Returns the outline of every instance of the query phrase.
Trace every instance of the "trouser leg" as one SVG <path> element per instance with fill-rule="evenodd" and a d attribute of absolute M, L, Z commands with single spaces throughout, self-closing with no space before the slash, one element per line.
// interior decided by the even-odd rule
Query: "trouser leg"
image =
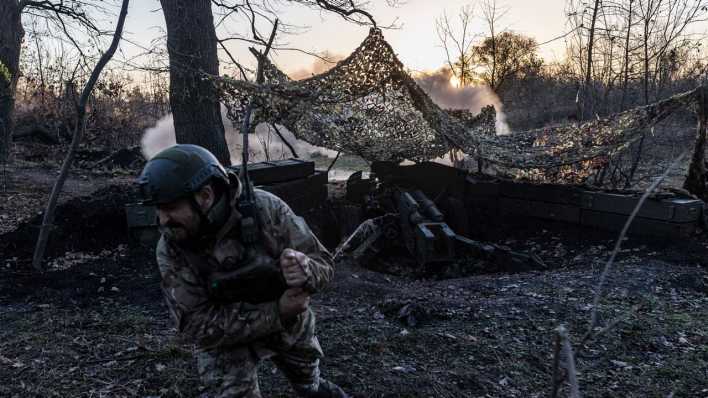
<path fill-rule="evenodd" d="M 257 375 L 258 360 L 248 347 L 239 347 L 231 349 L 201 351 L 197 353 L 197 357 L 199 376 L 206 389 L 204 396 L 210 398 L 261 398 Z"/>
<path fill-rule="evenodd" d="M 292 333 L 281 341 L 281 346 L 276 348 L 276 355 L 271 359 L 283 373 L 299 396 L 311 398 L 343 398 L 348 396 L 337 386 L 325 380 L 320 377 L 319 363 L 323 353 L 315 333 L 315 315 L 309 311 L 302 318 Z"/>

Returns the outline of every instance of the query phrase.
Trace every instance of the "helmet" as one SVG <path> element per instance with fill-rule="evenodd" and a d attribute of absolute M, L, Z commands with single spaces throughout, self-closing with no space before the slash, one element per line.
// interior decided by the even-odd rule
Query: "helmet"
<path fill-rule="evenodd" d="M 142 202 L 146 204 L 161 204 L 168 203 L 181 198 L 188 197 L 199 190 L 207 183 L 213 179 L 229 184 L 229 179 L 226 171 L 215 156 L 206 149 L 200 146 L 188 144 L 178 144 L 163 150 L 150 159 L 145 166 L 137 181 Z"/>

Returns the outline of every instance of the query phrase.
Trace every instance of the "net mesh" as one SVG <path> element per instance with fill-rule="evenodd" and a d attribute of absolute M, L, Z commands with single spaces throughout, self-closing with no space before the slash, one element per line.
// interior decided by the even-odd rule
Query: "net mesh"
<path fill-rule="evenodd" d="M 438 107 L 407 72 L 379 30 L 374 29 L 353 53 L 327 72 L 304 80 L 293 81 L 268 60 L 263 60 L 265 83 L 260 85 L 227 77 L 212 77 L 234 125 L 239 126 L 249 100 L 254 102 L 254 126 L 262 122 L 282 124 L 298 137 L 311 144 L 358 155 L 370 161 L 429 160 L 443 155 L 452 149 L 458 149 L 477 159 L 492 163 L 517 176 L 539 181 L 581 182 L 639 139 L 646 130 L 680 108 L 695 109 L 701 93 L 700 88 L 648 105 L 584 123 L 514 133 L 509 135 L 496 135 L 494 128 L 495 111 L 490 105 L 478 115 L 458 110 L 445 110 Z"/>

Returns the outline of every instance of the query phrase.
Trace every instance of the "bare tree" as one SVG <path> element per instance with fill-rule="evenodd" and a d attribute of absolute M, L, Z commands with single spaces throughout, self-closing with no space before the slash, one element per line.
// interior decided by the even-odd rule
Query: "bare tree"
<path fill-rule="evenodd" d="M 623 64 L 622 89 L 622 97 L 620 106 L 620 110 L 624 110 L 627 93 L 630 63 L 630 41 L 633 24 L 633 19 L 634 15 L 633 6 L 636 0 L 628 0 L 628 7 L 626 13 L 626 25 L 624 29 L 625 33 L 624 51 L 624 55 L 622 63 Z"/>
<path fill-rule="evenodd" d="M 596 23 L 598 11 L 601 5 L 600 0 L 595 0 L 592 10 L 592 16 L 590 20 L 590 25 L 589 29 L 586 56 L 587 54 L 587 60 L 585 70 L 585 79 L 583 85 L 584 93 L 583 97 L 584 97 L 582 109 L 581 119 L 590 114 L 592 106 L 591 103 L 592 99 L 591 88 L 592 68 L 593 60 L 593 49 Z"/>
<path fill-rule="evenodd" d="M 113 56 L 121 39 L 125 20 L 127 15 L 129 0 L 123 0 L 116 27 L 111 44 L 107 51 L 103 54 L 94 68 L 83 90 L 77 105 L 77 112 L 78 116 L 75 127 L 70 148 L 64 160 L 58 177 L 54 185 L 44 214 L 42 223 L 33 258 L 33 265 L 35 269 L 42 270 L 42 262 L 52 224 L 54 220 L 56 206 L 63 186 L 67 178 L 74 159 L 75 153 L 81 141 L 82 136 L 86 126 L 86 107 L 94 87 L 103 69 Z"/>
<path fill-rule="evenodd" d="M 643 53 L 643 97 L 645 105 L 650 103 L 650 85 L 658 86 L 656 82 L 661 62 L 665 57 L 667 53 L 675 49 L 679 44 L 687 27 L 694 23 L 705 19 L 708 2 L 701 0 L 681 0 L 677 1 L 659 0 L 636 0 L 643 27 L 642 43 Z M 643 134 L 639 142 L 635 157 L 628 177 L 625 186 L 629 186 L 638 166 L 641 157 L 646 134 Z"/>
<path fill-rule="evenodd" d="M 598 14 L 603 6 L 603 2 L 599 0 L 594 0 L 591 5 L 582 0 L 569 0 L 566 9 L 569 24 L 576 33 L 575 40 L 571 41 L 569 51 L 576 60 L 579 71 L 579 83 L 578 92 L 576 96 L 577 115 L 578 119 L 582 119 L 592 114 L 591 105 L 593 92 L 592 88 L 593 78 L 593 64 L 595 61 L 593 50 L 597 43 L 595 35 L 597 28 L 597 20 Z"/>
<path fill-rule="evenodd" d="M 472 83 L 473 79 L 473 75 L 472 54 L 471 50 L 474 43 L 478 36 L 472 33 L 472 22 L 474 15 L 473 8 L 469 5 L 462 8 L 458 14 L 459 22 L 459 31 L 454 27 L 446 13 L 436 20 L 436 31 L 441 45 L 445 52 L 448 65 L 453 75 L 458 81 L 460 86 L 466 86 Z"/>
<path fill-rule="evenodd" d="M 0 4 L 0 68 L 3 72 L 0 76 L 0 162 L 5 163 L 8 159 L 13 127 L 13 115 L 15 99 L 15 91 L 20 73 L 19 68 L 22 42 L 25 35 L 25 31 L 22 25 L 22 14 L 47 20 L 60 32 L 79 49 L 82 55 L 81 47 L 70 33 L 70 23 L 84 28 L 95 36 L 101 33 L 89 15 L 87 9 L 104 10 L 100 1 L 90 0 L 58 0 L 54 1 L 46 0 L 2 0 Z"/>
<path fill-rule="evenodd" d="M 491 63 L 489 66 L 490 71 L 489 75 L 492 79 L 487 83 L 494 89 L 500 86 L 498 78 L 501 74 L 498 73 L 499 63 L 501 52 L 498 48 L 500 43 L 499 36 L 507 31 L 507 29 L 499 27 L 500 21 L 508 13 L 509 9 L 498 4 L 496 0 L 484 0 L 482 4 L 482 15 L 487 27 L 487 39 L 489 51 L 491 55 Z M 506 40 L 507 45 L 510 41 Z"/>
<path fill-rule="evenodd" d="M 638 0 L 638 7 L 643 29 L 642 41 L 643 55 L 643 81 L 644 103 L 645 105 L 649 103 L 649 99 L 650 57 L 650 49 L 652 37 L 656 26 L 657 18 L 661 8 L 661 4 L 663 0 Z"/>
<path fill-rule="evenodd" d="M 708 2 L 704 0 L 608 0 L 587 2 L 580 0 L 569 0 L 567 9 L 569 25 L 577 29 L 575 37 L 568 43 L 570 59 L 576 67 L 581 82 L 578 97 L 579 104 L 585 109 L 584 116 L 588 117 L 593 104 L 603 103 L 592 111 L 614 112 L 617 108 L 624 109 L 629 103 L 637 103 L 630 96 L 630 88 L 641 87 L 638 91 L 644 104 L 660 98 L 676 79 L 685 59 L 689 57 L 688 52 L 698 43 L 698 37 L 687 33 L 687 27 L 706 18 Z M 621 92 L 616 105 L 610 101 L 610 92 L 621 84 Z"/>

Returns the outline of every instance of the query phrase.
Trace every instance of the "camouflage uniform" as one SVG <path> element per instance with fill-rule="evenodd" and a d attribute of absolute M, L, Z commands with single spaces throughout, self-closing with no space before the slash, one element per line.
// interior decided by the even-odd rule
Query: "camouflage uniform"
<path fill-rule="evenodd" d="M 281 321 L 277 301 L 255 304 L 245 302 L 219 303 L 210 299 L 205 278 L 185 253 L 187 249 L 167 240 L 162 236 L 155 251 L 162 278 L 162 289 L 172 316 L 182 337 L 196 343 L 199 374 L 207 389 L 209 397 L 260 397 L 257 376 L 257 365 L 261 359 L 270 358 L 285 375 L 300 395 L 317 390 L 320 382 L 318 364 L 323 354 L 315 334 L 315 315 L 310 309 L 298 315 L 292 323 L 285 326 Z M 303 219 L 295 215 L 281 199 L 265 191 L 255 190 L 255 198 L 261 223 L 263 244 L 247 249 L 238 240 L 238 228 L 240 216 L 233 202 L 231 215 L 214 238 L 198 254 L 209 256 L 221 272 L 231 269 L 243 259 L 247 250 L 255 250 L 257 255 L 277 259 L 285 248 L 291 248 L 306 254 L 309 258 L 307 289 L 314 292 L 319 290 L 329 282 L 333 273 L 331 255 L 313 234 Z"/>

